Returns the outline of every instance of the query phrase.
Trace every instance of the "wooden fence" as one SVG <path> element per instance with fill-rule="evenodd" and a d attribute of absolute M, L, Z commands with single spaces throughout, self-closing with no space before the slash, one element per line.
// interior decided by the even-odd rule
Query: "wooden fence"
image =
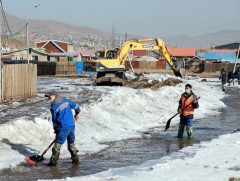
<path fill-rule="evenodd" d="M 76 66 L 75 62 L 38 62 L 37 65 L 37 75 L 41 76 L 42 75 L 75 75 L 76 73 Z"/>
<path fill-rule="evenodd" d="M 205 63 L 204 66 L 204 72 L 211 73 L 216 73 L 217 71 L 221 71 L 222 68 L 224 68 L 227 72 L 232 71 L 233 71 L 234 67 L 234 63 Z"/>
<path fill-rule="evenodd" d="M 32 63 L 27 64 L 27 62 L 19 61 L 12 61 L 10 62 L 4 61 L 2 65 L 1 78 L 1 102 L 12 100 L 19 100 L 24 99 L 38 95 L 37 94 L 37 65 Z"/>
<path fill-rule="evenodd" d="M 63 62 L 64 63 L 60 62 L 58 64 L 57 62 L 56 69 L 56 74 L 59 75 L 72 75 L 76 74 L 76 66 L 75 62 L 65 62 L 67 63 Z"/>

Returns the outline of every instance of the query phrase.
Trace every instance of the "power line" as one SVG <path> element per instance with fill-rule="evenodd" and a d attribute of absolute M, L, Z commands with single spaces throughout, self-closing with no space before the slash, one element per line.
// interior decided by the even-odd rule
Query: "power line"
<path fill-rule="evenodd" d="M 15 33 L 14 32 L 13 34 L 11 30 L 8 22 L 7 19 L 3 6 L 2 0 L 0 0 L 0 9 L 3 19 L 3 25 L 5 29 L 6 32 L 10 32 L 7 34 L 1 34 L 0 36 L 3 37 L 2 42 L 3 42 L 3 46 L 5 49 L 5 51 L 8 44 L 9 46 L 10 42 L 10 37 L 12 42 L 16 47 L 17 48 L 18 48 L 16 36 L 17 35 L 27 27 L 27 24 L 24 25 L 20 30 Z"/>
<path fill-rule="evenodd" d="M 14 37 L 20 33 L 21 31 L 27 27 L 27 24 L 25 24 L 19 31 L 13 34 L 1 34 L 1 37 L 9 38 Z"/>

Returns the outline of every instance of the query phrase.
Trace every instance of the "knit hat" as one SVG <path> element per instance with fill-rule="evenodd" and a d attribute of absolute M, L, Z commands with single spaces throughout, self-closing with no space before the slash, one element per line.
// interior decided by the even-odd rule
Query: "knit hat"
<path fill-rule="evenodd" d="M 57 96 L 58 95 L 56 91 L 49 91 L 51 92 L 47 92 L 45 95 L 45 97 L 49 97 L 53 95 Z"/>

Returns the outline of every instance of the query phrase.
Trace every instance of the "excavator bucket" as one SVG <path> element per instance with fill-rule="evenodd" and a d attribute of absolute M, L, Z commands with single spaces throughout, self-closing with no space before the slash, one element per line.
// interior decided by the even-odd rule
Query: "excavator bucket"
<path fill-rule="evenodd" d="M 118 85 L 116 86 L 121 86 L 123 85 L 125 81 L 121 78 L 117 77 L 101 77 L 99 78 L 98 78 L 95 80 L 93 84 L 99 86 L 111 86 L 111 85 L 113 86 Z"/>
<path fill-rule="evenodd" d="M 186 69 L 184 68 L 179 69 L 181 70 L 175 70 L 174 73 L 175 76 L 180 77 L 184 79 L 186 76 Z"/>

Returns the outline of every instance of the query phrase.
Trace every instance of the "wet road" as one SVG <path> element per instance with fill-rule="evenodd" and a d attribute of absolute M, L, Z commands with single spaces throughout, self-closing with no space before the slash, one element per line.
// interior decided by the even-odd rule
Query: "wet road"
<path fill-rule="evenodd" d="M 50 117 L 49 110 L 49 105 L 48 100 L 43 95 L 50 90 L 56 90 L 60 94 L 74 100 L 80 104 L 85 103 L 83 104 L 94 102 L 102 95 L 100 94 L 106 93 L 103 91 L 99 91 L 88 86 L 91 85 L 91 80 L 84 80 L 82 83 L 75 78 L 38 78 L 38 94 L 35 98 L 31 99 L 24 100 L 21 102 L 17 102 L 2 104 L 0 107 L 0 120 L 1 118 L 0 124 L 4 124 L 13 120 L 17 118 L 23 118 L 26 120 L 33 120 L 36 116 L 40 116 L 45 117 L 47 111 L 49 117 Z M 74 89 L 74 95 L 77 91 L 77 98 L 71 96 Z M 66 85 L 63 85 L 64 80 L 66 83 Z M 78 89 L 79 86 L 82 89 Z M 107 88 L 106 91 L 107 93 Z"/>
<path fill-rule="evenodd" d="M 138 139 L 132 139 L 109 143 L 109 147 L 95 154 L 82 156 L 80 158 L 80 166 L 73 166 L 70 162 L 70 160 L 60 160 L 57 167 L 53 168 L 40 164 L 33 167 L 25 163 L 20 164 L 18 167 L 10 169 L 5 169 L 0 171 L 0 180 L 12 180 L 10 181 L 18 180 L 18 181 L 22 180 L 53 179 L 87 175 L 97 173 L 112 168 L 124 167 L 134 165 L 139 165 L 149 160 L 158 159 L 177 151 L 182 148 L 202 141 L 210 140 L 217 137 L 222 134 L 234 132 L 238 128 L 240 127 L 239 122 L 240 113 L 239 108 L 240 102 L 239 89 L 235 88 L 230 88 L 226 91 L 230 96 L 223 99 L 223 100 L 228 107 L 221 109 L 222 114 L 195 121 L 194 132 L 195 138 L 191 141 L 184 139 L 180 140 L 175 137 L 177 128 L 173 126 L 167 133 L 160 131 L 164 129 L 162 128 L 156 133 L 149 137 L 144 136 Z M 48 159 L 44 162 L 47 163 Z"/>

